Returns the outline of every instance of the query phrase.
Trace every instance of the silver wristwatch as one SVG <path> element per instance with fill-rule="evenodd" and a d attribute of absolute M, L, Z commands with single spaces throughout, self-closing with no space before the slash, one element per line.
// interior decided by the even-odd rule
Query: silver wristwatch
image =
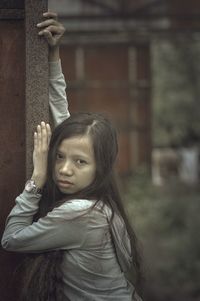
<path fill-rule="evenodd" d="M 32 179 L 31 179 L 27 181 L 25 185 L 25 190 L 30 193 L 38 194 L 42 194 L 42 189 L 37 187 L 34 180 Z"/>

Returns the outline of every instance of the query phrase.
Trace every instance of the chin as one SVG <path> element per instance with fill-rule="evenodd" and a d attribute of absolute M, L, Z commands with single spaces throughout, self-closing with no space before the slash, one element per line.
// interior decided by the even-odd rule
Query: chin
<path fill-rule="evenodd" d="M 59 190 L 64 194 L 72 194 L 76 192 L 74 191 L 72 191 L 69 189 L 60 188 L 59 186 Z"/>

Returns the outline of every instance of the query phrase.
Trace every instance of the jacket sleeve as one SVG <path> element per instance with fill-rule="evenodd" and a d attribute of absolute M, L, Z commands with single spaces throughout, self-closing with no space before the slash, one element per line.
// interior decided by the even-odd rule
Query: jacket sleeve
<path fill-rule="evenodd" d="M 53 62 L 49 62 L 49 103 L 50 109 L 55 127 L 70 116 L 70 114 L 68 110 L 68 103 L 66 93 L 66 84 L 64 76 L 62 72 L 61 61 L 59 60 L 60 61 Z"/>
<path fill-rule="evenodd" d="M 81 248 L 85 240 L 86 235 L 88 214 L 83 214 L 89 207 L 88 203 L 82 205 L 81 200 L 75 200 L 67 202 L 56 208 L 55 208 L 44 217 L 40 218 L 37 222 L 33 222 L 33 217 L 38 210 L 38 205 L 41 195 L 36 195 L 23 191 L 23 193 L 16 198 L 16 204 L 8 216 L 4 233 L 1 242 L 3 248 L 9 251 L 24 252 L 41 252 L 60 249 L 66 249 Z"/>

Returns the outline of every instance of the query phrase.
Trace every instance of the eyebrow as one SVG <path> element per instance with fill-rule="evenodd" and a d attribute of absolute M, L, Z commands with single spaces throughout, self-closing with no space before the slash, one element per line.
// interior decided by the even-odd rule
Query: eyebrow
<path fill-rule="evenodd" d="M 77 153 L 73 154 L 73 157 L 78 157 L 83 158 L 89 160 L 91 156 L 90 154 L 86 155 L 88 154 L 84 153 L 80 152 L 82 153 Z M 59 153 L 65 156 L 66 154 L 66 153 L 59 149 L 57 149 L 57 153 Z M 78 149 L 77 151 L 79 151 Z"/>

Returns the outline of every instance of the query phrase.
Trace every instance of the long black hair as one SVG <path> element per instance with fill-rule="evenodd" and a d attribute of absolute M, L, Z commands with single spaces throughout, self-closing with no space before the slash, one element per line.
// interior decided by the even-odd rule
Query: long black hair
<path fill-rule="evenodd" d="M 117 212 L 123 219 L 130 238 L 133 261 L 133 267 L 136 277 L 135 282 L 135 286 L 139 283 L 141 274 L 140 261 L 140 255 L 138 251 L 136 236 L 130 224 L 126 214 L 124 208 L 116 180 L 114 170 L 114 164 L 116 160 L 118 152 L 118 147 L 116 130 L 108 119 L 104 115 L 95 113 L 75 113 L 63 122 L 53 131 L 49 147 L 48 157 L 47 180 L 42 197 L 38 213 L 36 219 L 47 214 L 50 210 L 68 200 L 73 198 L 95 198 L 97 202 L 101 201 L 109 207 L 112 211 L 112 218 Z M 81 135 L 90 135 L 92 141 L 96 163 L 96 172 L 94 180 L 89 186 L 74 194 L 70 195 L 65 195 L 60 192 L 54 181 L 54 173 L 57 151 L 62 141 L 65 139 Z M 52 251 L 46 253 L 34 255 L 29 261 L 29 266 L 25 277 L 23 295 L 23 300 L 36 301 L 59 301 L 63 300 L 62 289 L 62 280 L 61 267 L 63 256 L 63 251 Z"/>

